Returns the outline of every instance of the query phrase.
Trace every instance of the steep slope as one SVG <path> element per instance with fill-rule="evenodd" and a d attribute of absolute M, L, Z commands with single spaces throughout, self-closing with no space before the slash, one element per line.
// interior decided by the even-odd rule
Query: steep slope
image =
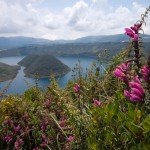
<path fill-rule="evenodd" d="M 10 80 L 16 77 L 17 74 L 19 69 L 20 69 L 20 66 L 11 66 L 7 64 L 1 63 L 0 61 L 0 82 L 8 80 Z"/>
<path fill-rule="evenodd" d="M 64 74 L 65 74 L 70 71 L 69 67 L 64 64 L 56 58 L 50 55 L 39 55 L 34 54 L 30 55 L 26 57 L 18 63 L 20 65 L 26 67 L 24 70 L 24 71 L 26 75 L 26 76 L 31 77 L 35 77 L 35 75 L 38 75 L 38 77 L 43 78 L 48 77 L 52 74 L 56 76 L 60 76 Z"/>

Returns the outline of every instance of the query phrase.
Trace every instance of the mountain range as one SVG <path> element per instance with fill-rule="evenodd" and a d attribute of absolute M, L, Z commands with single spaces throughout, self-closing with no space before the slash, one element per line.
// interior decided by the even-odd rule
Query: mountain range
<path fill-rule="evenodd" d="M 15 37 L 0 37 L 0 50 L 4 50 L 12 48 L 27 46 L 34 45 L 47 45 L 60 44 L 77 43 L 94 43 L 101 42 L 99 43 L 108 42 L 127 42 L 129 39 L 129 37 L 124 34 L 118 34 L 114 35 L 106 35 L 92 36 L 88 36 L 80 38 L 73 40 L 51 40 L 39 38 L 25 37 L 21 36 Z M 150 35 L 142 34 L 141 35 L 142 39 L 143 37 L 143 42 L 150 42 Z"/>
<path fill-rule="evenodd" d="M 0 57 L 24 56 L 26 56 L 30 54 L 39 54 L 39 55 L 43 54 L 47 54 L 55 56 L 90 56 L 94 57 L 102 51 L 103 49 L 107 49 L 110 56 L 114 56 L 124 48 L 128 47 L 128 43 L 129 37 L 123 34 L 119 34 L 115 35 L 108 35 L 94 36 L 90 36 L 79 38 L 75 40 L 57 40 L 51 41 L 53 40 L 42 39 L 27 37 L 10 37 L 6 38 L 2 37 L 0 39 Z M 147 35 L 143 34 L 139 36 L 141 36 L 144 43 L 144 47 L 142 47 L 142 51 L 143 49 L 148 55 L 150 52 L 150 35 Z"/>

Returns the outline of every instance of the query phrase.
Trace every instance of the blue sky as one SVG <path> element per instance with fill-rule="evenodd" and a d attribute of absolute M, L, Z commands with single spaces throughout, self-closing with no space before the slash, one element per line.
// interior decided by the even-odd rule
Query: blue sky
<path fill-rule="evenodd" d="M 42 38 L 53 39 L 74 39 L 90 35 L 104 35 L 124 33 L 124 28 L 129 27 L 135 23 L 139 20 L 141 15 L 145 10 L 150 4 L 149 0 L 0 0 L 0 36 L 28 36 Z M 147 25 L 143 27 L 146 34 L 150 34 L 150 19 L 146 19 Z"/>

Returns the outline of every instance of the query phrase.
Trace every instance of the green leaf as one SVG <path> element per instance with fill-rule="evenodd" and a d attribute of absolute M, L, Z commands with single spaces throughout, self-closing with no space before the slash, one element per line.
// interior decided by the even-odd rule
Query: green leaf
<path fill-rule="evenodd" d="M 150 131 L 150 115 L 146 117 L 142 124 L 144 129 L 144 130 L 149 131 Z"/>
<path fill-rule="evenodd" d="M 135 113 L 135 105 L 134 105 L 130 103 L 128 105 L 127 118 L 131 120 L 132 121 L 133 121 Z"/>
<path fill-rule="evenodd" d="M 134 118 L 135 122 L 140 123 L 141 116 L 141 112 L 137 107 L 135 110 L 135 114 Z"/>

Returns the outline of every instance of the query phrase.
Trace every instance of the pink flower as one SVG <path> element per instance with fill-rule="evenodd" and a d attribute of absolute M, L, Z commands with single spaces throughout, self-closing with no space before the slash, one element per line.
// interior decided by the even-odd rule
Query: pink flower
<path fill-rule="evenodd" d="M 46 139 L 46 138 L 45 134 L 42 134 L 42 139 Z"/>
<path fill-rule="evenodd" d="M 134 38 L 134 34 L 132 30 L 128 28 L 125 28 L 125 30 L 126 32 L 124 33 L 133 38 Z"/>
<path fill-rule="evenodd" d="M 138 96 L 135 94 L 130 94 L 131 98 L 130 96 L 130 99 L 132 102 L 139 101 L 139 102 L 142 101 L 142 98 Z"/>
<path fill-rule="evenodd" d="M 127 65 L 123 63 L 121 66 L 123 70 L 125 70 L 129 67 Z"/>
<path fill-rule="evenodd" d="M 42 131 L 45 131 L 46 130 L 46 126 L 45 123 L 42 123 L 41 126 Z"/>
<path fill-rule="evenodd" d="M 125 28 L 125 31 L 129 33 L 129 32 L 132 33 L 134 32 L 129 28 Z"/>
<path fill-rule="evenodd" d="M 125 89 L 124 94 L 128 99 L 130 99 L 130 92 L 126 90 Z"/>
<path fill-rule="evenodd" d="M 146 74 L 150 72 L 150 69 L 148 67 L 144 66 L 141 70 L 141 72 Z"/>
<path fill-rule="evenodd" d="M 137 75 L 136 77 L 132 77 L 132 80 L 135 82 L 140 84 L 141 83 Z"/>
<path fill-rule="evenodd" d="M 22 144 L 24 142 L 23 139 L 19 139 L 19 143 Z"/>
<path fill-rule="evenodd" d="M 150 77 L 150 68 L 145 66 L 141 69 L 141 73 L 144 75 L 142 76 L 143 78 L 146 82 L 149 81 Z"/>
<path fill-rule="evenodd" d="M 118 77 L 122 80 L 123 78 L 122 77 L 126 75 L 122 72 L 122 71 L 117 68 L 114 72 L 113 70 L 113 74 Z"/>
<path fill-rule="evenodd" d="M 120 65 L 122 66 L 116 66 L 116 70 L 112 71 L 114 72 L 112 73 L 120 79 L 126 82 L 127 82 L 127 79 L 128 81 L 126 74 L 125 76 L 126 71 L 130 64 L 128 63 L 127 65 L 123 63 L 123 64 Z"/>
<path fill-rule="evenodd" d="M 132 93 L 140 97 L 144 96 L 143 95 L 137 88 L 132 88 L 131 90 L 131 94 Z"/>
<path fill-rule="evenodd" d="M 131 82 L 129 82 L 129 86 L 132 88 L 136 88 L 143 94 L 144 94 L 144 90 L 142 86 L 140 85 L 142 84 Z"/>
<path fill-rule="evenodd" d="M 39 145 L 43 148 L 47 147 L 46 146 L 46 143 L 44 142 L 43 142 Z"/>
<path fill-rule="evenodd" d="M 75 87 L 74 88 L 75 92 L 77 92 L 78 94 L 80 86 L 78 83 L 75 83 Z"/>
<path fill-rule="evenodd" d="M 4 138 L 7 143 L 11 142 L 12 140 L 12 136 L 5 136 L 5 138 Z"/>
<path fill-rule="evenodd" d="M 5 125 L 9 123 L 9 120 L 8 119 L 4 121 L 3 124 Z"/>
<path fill-rule="evenodd" d="M 71 136 L 69 136 L 68 139 L 68 141 L 73 142 L 74 138 Z"/>
<path fill-rule="evenodd" d="M 123 68 L 120 66 L 116 66 L 116 68 L 122 72 L 123 72 Z"/>
<path fill-rule="evenodd" d="M 19 125 L 15 127 L 14 128 L 15 132 L 18 132 L 20 129 L 20 125 Z"/>
<path fill-rule="evenodd" d="M 95 99 L 92 101 L 94 101 L 94 105 L 96 105 L 100 107 L 101 105 L 100 101 L 99 101 Z"/>
<path fill-rule="evenodd" d="M 20 148 L 20 145 L 18 141 L 16 141 L 15 144 L 15 148 L 18 149 Z"/>
<path fill-rule="evenodd" d="M 138 34 L 138 29 L 137 25 L 133 25 L 135 26 L 129 27 L 136 33 L 134 34 Z"/>
<path fill-rule="evenodd" d="M 136 43 L 138 40 L 138 34 L 134 34 L 134 37 L 133 39 Z"/>
<path fill-rule="evenodd" d="M 134 42 L 138 42 L 138 25 L 135 25 L 129 28 L 125 28 L 125 34 L 126 34 L 133 39 Z M 134 31 L 134 32 L 133 33 L 133 31 Z"/>
<path fill-rule="evenodd" d="M 70 150 L 70 149 L 69 145 L 66 145 L 65 150 Z"/>

